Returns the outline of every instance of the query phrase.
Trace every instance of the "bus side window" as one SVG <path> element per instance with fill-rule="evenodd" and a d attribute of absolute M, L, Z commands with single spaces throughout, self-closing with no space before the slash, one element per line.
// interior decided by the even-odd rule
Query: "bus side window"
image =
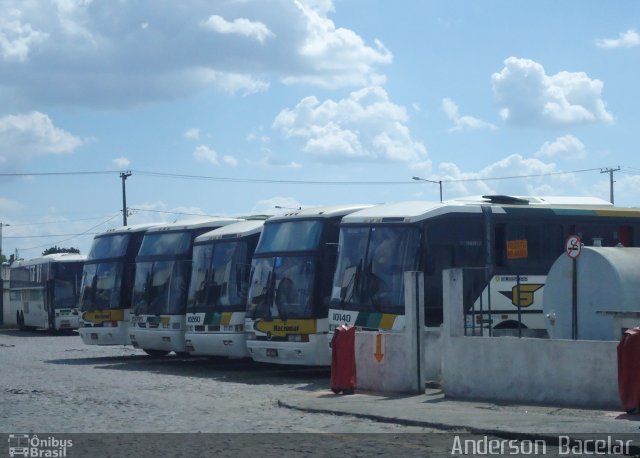
<path fill-rule="evenodd" d="M 494 259 L 495 265 L 501 267 L 505 265 L 506 238 L 505 235 L 505 224 L 496 224 L 494 231 Z"/>

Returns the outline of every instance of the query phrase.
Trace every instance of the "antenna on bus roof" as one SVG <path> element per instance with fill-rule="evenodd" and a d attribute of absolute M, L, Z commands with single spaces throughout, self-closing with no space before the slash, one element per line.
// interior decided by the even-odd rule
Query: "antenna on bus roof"
<path fill-rule="evenodd" d="M 529 205 L 529 200 L 524 199 L 516 197 L 504 195 L 483 195 L 482 198 L 487 199 L 492 203 L 499 204 L 510 204 L 519 205 L 517 204 L 525 205 Z"/>

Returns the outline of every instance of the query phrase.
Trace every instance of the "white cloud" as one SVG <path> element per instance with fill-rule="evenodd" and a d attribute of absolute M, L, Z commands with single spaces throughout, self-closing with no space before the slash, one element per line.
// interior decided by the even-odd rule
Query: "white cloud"
<path fill-rule="evenodd" d="M 514 125 L 550 127 L 594 123 L 612 123 L 614 119 L 612 114 L 606 110 L 606 105 L 601 96 L 603 85 L 602 81 L 589 78 L 584 72 L 560 72 L 551 76 L 547 75 L 542 65 L 531 60 L 511 57 L 505 60 L 505 67 L 498 73 L 492 75 L 493 88 L 497 98 L 503 120 Z"/>
<path fill-rule="evenodd" d="M 526 158 L 519 154 L 513 154 L 495 162 L 477 172 L 464 172 L 454 163 L 440 163 L 436 177 L 430 176 L 425 178 L 443 181 L 444 199 L 469 195 L 492 194 L 523 195 L 584 195 L 585 191 L 576 184 L 576 178 L 574 174 L 556 174 L 562 171 L 553 163 L 547 163 L 535 158 Z M 501 179 L 506 177 L 519 177 L 512 179 Z M 447 182 L 451 179 L 455 182 Z M 501 178 L 496 180 L 490 178 Z"/>
<path fill-rule="evenodd" d="M 326 88 L 355 87 L 381 83 L 384 79 L 378 68 L 391 63 L 393 54 L 379 41 L 367 42 L 352 30 L 336 25 L 328 16 L 334 9 L 332 0 L 294 0 L 206 2 L 191 0 L 158 3 L 151 0 L 109 2 L 73 1 L 26 2 L 15 0 L 7 0 L 0 24 L 0 62 L 7 61 L 0 76 L 0 107 L 6 97 L 29 106 L 54 105 L 104 107 L 127 107 L 151 102 L 176 100 L 215 90 L 248 95 L 268 90 L 272 81 L 278 80 L 287 84 L 312 84 Z M 232 21 L 223 18 L 240 18 Z"/>
<path fill-rule="evenodd" d="M 289 161 L 276 156 L 272 152 L 268 152 L 264 157 L 257 161 L 253 161 L 247 160 L 247 164 L 268 168 L 281 168 L 298 169 L 302 168 L 302 164 L 294 161 Z"/>
<path fill-rule="evenodd" d="M 1 162 L 9 162 L 13 161 L 26 162 L 34 155 L 59 154 L 67 154 L 72 153 L 84 144 L 83 140 L 59 128 L 55 127 L 52 121 L 46 114 L 35 111 L 27 114 L 11 115 L 0 117 L 0 155 L 5 159 Z"/>
<path fill-rule="evenodd" d="M 214 150 L 205 145 L 200 145 L 194 150 L 193 154 L 195 158 L 199 161 L 206 161 L 210 162 L 214 165 L 219 166 L 220 164 L 218 157 L 218 153 Z"/>
<path fill-rule="evenodd" d="M 13 200 L 4 197 L 0 197 L 0 212 L 6 215 L 6 213 L 15 212 L 23 209 L 23 205 Z M 4 220 L 3 223 L 7 223 Z"/>
<path fill-rule="evenodd" d="M 123 168 L 127 168 L 130 164 L 131 163 L 129 159 L 125 157 L 118 157 L 120 158 L 115 158 L 112 160 L 112 164 L 117 168 L 121 169 Z"/>
<path fill-rule="evenodd" d="M 596 46 L 607 49 L 618 48 L 629 48 L 634 47 L 640 45 L 640 35 L 635 29 L 631 29 L 627 31 L 619 34 L 619 38 L 615 39 L 596 39 Z"/>
<path fill-rule="evenodd" d="M 24 62 L 28 59 L 32 49 L 43 43 L 47 38 L 47 34 L 33 29 L 31 24 L 22 22 L 21 18 L 22 14 L 18 9 L 9 9 L 0 16 L 0 58 L 7 62 Z"/>
<path fill-rule="evenodd" d="M 200 139 L 200 129 L 196 128 L 192 128 L 187 130 L 184 134 L 184 138 L 191 140 L 196 140 Z"/>
<path fill-rule="evenodd" d="M 320 9 L 314 8 L 316 2 L 297 1 L 296 5 L 299 9 L 306 32 L 302 42 L 296 44 L 296 53 L 305 67 L 300 73 L 285 76 L 283 80 L 286 84 L 303 83 L 308 83 L 330 88 L 349 86 L 379 85 L 384 83 L 385 77 L 373 71 L 373 66 L 379 64 L 390 64 L 392 60 L 392 54 L 380 40 L 375 39 L 375 48 L 366 46 L 363 39 L 352 30 L 336 27 L 333 21 L 326 17 L 326 9 Z"/>
<path fill-rule="evenodd" d="M 496 130 L 496 127 L 492 124 L 467 115 L 463 116 L 459 115 L 459 107 L 454 101 L 448 98 L 444 98 L 442 101 L 442 109 L 446 115 L 455 125 L 449 131 L 458 131 L 468 129 L 485 129 Z"/>
<path fill-rule="evenodd" d="M 566 135 L 557 138 L 552 142 L 545 142 L 535 154 L 536 157 L 555 157 L 566 160 L 572 160 L 583 159 L 587 156 L 586 147 L 579 139 L 572 135 Z"/>
<path fill-rule="evenodd" d="M 230 22 L 218 15 L 212 15 L 205 21 L 201 25 L 206 28 L 222 34 L 236 34 L 249 37 L 253 37 L 261 43 L 265 41 L 266 38 L 275 36 L 266 25 L 260 22 L 251 21 L 245 18 L 239 18 Z"/>
<path fill-rule="evenodd" d="M 240 92 L 245 96 L 268 90 L 270 83 L 261 79 L 252 77 L 251 75 L 245 74 L 217 71 L 205 68 L 192 69 L 189 78 L 196 87 L 202 87 L 211 86 L 228 93 L 233 94 Z"/>
<path fill-rule="evenodd" d="M 300 140 L 303 145 L 303 151 L 320 162 L 351 161 L 391 161 L 412 162 L 425 160 L 427 153 L 423 144 L 412 139 L 407 124 L 408 116 L 404 108 L 391 102 L 385 90 L 380 87 L 368 87 L 351 93 L 348 97 L 337 102 L 330 99 L 323 102 L 312 96 L 304 98 L 292 109 L 282 110 L 274 120 L 272 127 L 282 132 L 286 138 Z"/>
<path fill-rule="evenodd" d="M 614 202 L 616 206 L 638 206 L 638 195 L 640 195 L 640 175 L 615 174 Z M 590 189 L 592 193 L 606 200 L 610 199 L 610 184 L 608 174 L 604 174 L 599 182 Z"/>
<path fill-rule="evenodd" d="M 224 163 L 230 166 L 234 167 L 238 165 L 238 160 L 232 156 L 228 155 L 224 155 L 222 159 Z"/>

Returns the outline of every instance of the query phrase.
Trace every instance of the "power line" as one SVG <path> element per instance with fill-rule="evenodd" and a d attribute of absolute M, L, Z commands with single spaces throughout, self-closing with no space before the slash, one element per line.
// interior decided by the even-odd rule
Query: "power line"
<path fill-rule="evenodd" d="M 177 212 L 157 210 L 148 209 L 132 208 L 128 208 L 132 211 L 139 211 L 159 213 L 177 215 L 197 216 L 208 217 L 221 217 L 221 215 L 211 215 L 199 213 L 195 213 Z"/>
<path fill-rule="evenodd" d="M 86 233 L 84 232 L 82 233 L 59 234 L 41 235 L 19 236 L 6 236 L 2 238 L 7 239 L 20 239 L 41 238 L 62 237 L 73 236 L 90 235 L 94 235 L 98 234 L 95 232 L 91 233 Z"/>
<path fill-rule="evenodd" d="M 231 182 L 252 183 L 294 184 L 311 184 L 334 185 L 399 185 L 418 184 L 414 181 L 334 181 L 312 180 L 285 180 L 263 179 L 239 178 L 197 175 L 178 174 L 161 172 L 135 171 L 132 171 L 137 175 L 176 178 L 205 180 Z M 469 178 L 463 179 L 443 179 L 438 181 L 449 183 L 479 181 L 489 181 L 538 177 L 581 173 L 601 170 L 601 168 L 592 168 L 562 172 L 554 172 L 524 175 L 518 175 L 499 177 Z"/>
<path fill-rule="evenodd" d="M 311 180 L 289 180 L 242 178 L 237 178 L 213 176 L 195 175 L 167 173 L 161 172 L 152 172 L 133 170 L 134 175 L 149 176 L 169 178 L 183 179 L 202 180 L 228 182 L 245 183 L 280 184 L 293 184 L 304 185 L 308 184 L 337 185 L 403 185 L 410 184 L 410 181 L 333 181 Z"/>
<path fill-rule="evenodd" d="M 80 236 L 89 235 L 88 233 L 94 229 L 102 225 L 107 223 L 121 214 L 118 212 L 104 221 L 92 227 L 81 233 L 77 234 L 65 239 L 57 241 L 58 242 L 53 242 L 53 245 L 57 245 L 59 244 Z M 46 247 L 48 247 L 52 244 L 50 243 L 47 244 L 28 248 L 15 248 L 19 251 L 26 251 Z"/>
<path fill-rule="evenodd" d="M 600 171 L 602 168 L 591 168 L 589 169 L 584 169 L 571 171 L 561 172 L 552 172 L 535 174 L 523 175 L 518 175 L 498 177 L 473 178 L 463 179 L 446 179 L 440 180 L 444 183 L 468 182 L 479 181 L 488 181 L 505 180 L 514 179 L 531 178 L 548 176 L 565 175 L 569 174 L 589 172 L 594 171 Z"/>
<path fill-rule="evenodd" d="M 42 172 L 20 173 L 0 173 L 0 176 L 14 177 L 29 176 L 57 176 L 80 175 L 88 175 L 111 174 L 121 173 L 117 171 L 69 171 L 67 172 Z"/>
<path fill-rule="evenodd" d="M 102 219 L 107 216 L 99 216 L 101 217 L 84 218 L 80 219 L 68 220 L 50 221 L 46 221 L 31 223 L 23 223 L 17 224 L 11 223 L 11 227 L 17 227 L 32 226 L 50 224 L 64 224 L 74 222 L 86 221 Z M 10 237 L 5 237 L 8 238 Z"/>
<path fill-rule="evenodd" d="M 288 180 L 257 178 L 237 178 L 217 176 L 182 174 L 163 172 L 158 172 L 139 170 L 134 170 L 126 173 L 131 173 L 142 176 L 147 176 L 165 178 L 200 180 L 243 183 L 282 184 L 307 185 L 397 185 L 419 184 L 413 180 L 394 181 L 356 181 L 338 180 L 334 181 L 326 180 Z M 438 181 L 449 183 L 481 181 L 489 181 L 530 178 L 581 173 L 602 170 L 602 166 L 598 168 L 594 168 L 560 172 L 555 172 L 497 177 L 485 177 L 454 179 L 443 179 Z M 23 173 L 0 173 L 0 176 L 52 176 L 75 175 L 118 174 L 122 174 L 122 172 L 116 171 L 82 171 L 70 172 L 45 172 Z"/>

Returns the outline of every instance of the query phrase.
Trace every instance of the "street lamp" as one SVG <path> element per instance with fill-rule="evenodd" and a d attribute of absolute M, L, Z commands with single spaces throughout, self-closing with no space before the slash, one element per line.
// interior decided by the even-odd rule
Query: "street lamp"
<path fill-rule="evenodd" d="M 442 180 L 438 180 L 438 181 L 421 178 L 422 177 L 413 176 L 412 179 L 418 181 L 422 181 L 437 184 L 439 185 L 440 202 L 444 201 L 443 200 L 442 184 Z"/>

